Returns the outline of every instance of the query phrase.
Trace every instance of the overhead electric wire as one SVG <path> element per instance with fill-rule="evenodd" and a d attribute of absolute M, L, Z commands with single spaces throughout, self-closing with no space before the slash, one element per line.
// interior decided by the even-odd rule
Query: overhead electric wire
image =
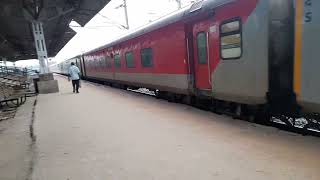
<path fill-rule="evenodd" d="M 124 27 L 126 26 L 119 23 L 104 15 L 99 12 L 98 15 L 99 15 L 103 18 L 107 19 L 109 21 L 105 22 L 101 22 L 103 25 L 103 23 L 110 24 L 110 25 L 93 26 L 89 26 L 85 27 L 70 25 L 70 27 L 80 28 L 93 29 L 105 28 L 117 26 L 116 27 L 123 30 L 128 28 Z M 163 16 L 156 15 L 158 14 L 154 12 L 150 12 L 147 14 L 153 14 L 157 17 L 153 18 L 152 19 L 154 20 L 149 20 L 149 22 L 155 21 L 164 17 L 170 14 L 175 13 L 173 12 L 169 13 Z M 187 6 L 188 6 L 188 5 L 181 7 L 183 8 Z M 178 0 L 174 0 L 176 1 Z"/>
<path fill-rule="evenodd" d="M 119 23 L 115 21 L 114 21 L 106 16 L 100 13 L 97 14 L 104 18 L 110 21 L 110 23 L 116 25 L 114 26 L 118 26 L 118 28 L 123 29 L 123 28 L 126 29 L 126 27 L 120 23 Z"/>

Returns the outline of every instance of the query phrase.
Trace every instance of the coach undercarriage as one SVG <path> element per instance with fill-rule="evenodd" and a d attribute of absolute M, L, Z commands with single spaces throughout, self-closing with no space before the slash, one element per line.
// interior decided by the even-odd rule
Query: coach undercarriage
<path fill-rule="evenodd" d="M 200 96 L 181 94 L 158 90 L 156 89 L 132 86 L 123 83 L 115 82 L 111 82 L 100 79 L 86 78 L 86 80 L 120 89 L 127 90 L 155 97 L 159 99 L 167 100 L 169 102 L 186 104 L 203 110 L 212 112 L 219 115 L 226 115 L 231 117 L 234 119 L 244 120 L 250 122 L 268 126 L 272 126 L 284 130 L 306 135 L 320 136 L 320 114 L 314 113 L 315 114 L 301 112 L 300 108 L 296 104 L 292 104 L 290 108 L 278 109 L 285 104 L 281 104 L 272 108 L 272 104 L 250 105 L 220 100 L 207 96 Z"/>

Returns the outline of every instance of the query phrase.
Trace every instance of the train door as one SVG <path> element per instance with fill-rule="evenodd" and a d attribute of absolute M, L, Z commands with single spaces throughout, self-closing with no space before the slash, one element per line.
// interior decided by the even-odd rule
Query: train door
<path fill-rule="evenodd" d="M 83 59 L 82 55 L 80 55 L 78 61 L 79 59 L 79 64 L 80 64 L 79 68 L 81 73 L 82 79 L 84 77 L 84 73 L 83 64 Z"/>
<path fill-rule="evenodd" d="M 82 55 L 81 54 L 80 59 L 82 70 L 81 69 L 82 73 L 82 76 L 85 77 L 87 76 L 86 71 L 85 57 L 86 56 Z"/>
<path fill-rule="evenodd" d="M 75 62 L 77 67 L 80 68 L 80 61 L 77 57 L 75 60 Z"/>
<path fill-rule="evenodd" d="M 194 66 L 195 84 L 196 88 L 200 90 L 211 90 L 211 81 L 210 64 L 209 37 L 210 36 L 209 32 L 210 20 L 208 19 L 209 20 L 200 21 L 196 23 L 194 23 L 192 28 L 193 34 L 193 42 L 194 62 Z"/>

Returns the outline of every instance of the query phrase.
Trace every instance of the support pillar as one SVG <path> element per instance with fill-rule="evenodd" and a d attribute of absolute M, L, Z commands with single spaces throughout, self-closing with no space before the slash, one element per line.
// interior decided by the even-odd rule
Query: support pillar
<path fill-rule="evenodd" d="M 2 72 L 6 75 L 8 75 L 7 63 L 7 59 L 5 56 L 3 59 L 4 68 L 3 71 L 5 72 Z"/>
<path fill-rule="evenodd" d="M 40 69 L 39 81 L 37 83 L 38 90 L 40 94 L 54 93 L 59 92 L 58 84 L 57 80 L 54 80 L 53 75 L 49 70 L 47 52 L 46 45 L 44 35 L 43 26 L 41 22 L 37 21 L 33 21 L 32 24 L 32 28 L 34 39 L 36 49 L 38 58 L 39 59 Z"/>
<path fill-rule="evenodd" d="M 3 60 L 4 66 L 7 66 L 7 58 L 4 57 Z"/>
<path fill-rule="evenodd" d="M 34 37 L 35 45 L 39 62 L 40 64 L 40 73 L 43 74 L 49 73 L 49 71 L 47 59 L 47 53 L 45 40 L 44 35 L 43 27 L 41 22 L 33 21 L 32 24 L 32 28 Z"/>

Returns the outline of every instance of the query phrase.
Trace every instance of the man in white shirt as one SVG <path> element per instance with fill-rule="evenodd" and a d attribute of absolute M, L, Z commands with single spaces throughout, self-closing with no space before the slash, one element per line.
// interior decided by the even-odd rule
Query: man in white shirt
<path fill-rule="evenodd" d="M 73 89 L 73 93 L 79 93 L 80 77 L 80 71 L 78 67 L 73 63 L 75 62 L 71 62 L 71 65 L 69 69 L 69 74 L 68 78 L 69 82 L 71 77 L 72 83 Z"/>

